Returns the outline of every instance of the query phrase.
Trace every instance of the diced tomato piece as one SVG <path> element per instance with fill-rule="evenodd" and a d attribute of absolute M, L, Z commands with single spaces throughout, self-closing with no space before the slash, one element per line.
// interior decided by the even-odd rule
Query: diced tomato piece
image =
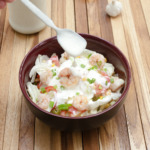
<path fill-rule="evenodd" d="M 41 77 L 37 74 L 36 77 L 39 78 Z"/>
<path fill-rule="evenodd" d="M 42 85 L 41 81 L 37 86 L 37 87 L 39 90 Z"/>
<path fill-rule="evenodd" d="M 77 109 L 75 108 L 76 107 L 70 106 L 68 110 L 69 113 L 77 112 Z"/>
<path fill-rule="evenodd" d="M 60 112 L 61 117 L 62 116 L 66 116 L 67 111 L 63 110 Z"/>
<path fill-rule="evenodd" d="M 59 60 L 57 55 L 55 55 L 51 57 L 50 60 L 52 60 L 52 61 L 56 66 L 60 66 Z"/>
<path fill-rule="evenodd" d="M 106 72 L 102 71 L 100 72 L 102 76 L 108 76 Z"/>
<path fill-rule="evenodd" d="M 49 87 L 45 87 L 46 92 L 53 91 L 57 92 L 55 88 L 52 86 L 47 86 Z"/>

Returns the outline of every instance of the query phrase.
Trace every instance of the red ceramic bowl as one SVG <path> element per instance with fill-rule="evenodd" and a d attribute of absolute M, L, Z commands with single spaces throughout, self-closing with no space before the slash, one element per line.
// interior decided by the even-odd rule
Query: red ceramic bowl
<path fill-rule="evenodd" d="M 44 54 L 49 56 L 49 57 L 54 53 L 55 53 L 60 56 L 64 51 L 62 49 L 59 45 L 57 41 L 57 38 L 55 37 L 50 38 L 38 44 L 38 45 L 31 49 L 31 50 L 25 57 L 20 67 L 19 76 L 19 81 L 22 92 L 26 100 L 27 104 L 30 109 L 34 114 L 36 116 L 43 121 L 48 124 L 52 127 L 62 130 L 80 130 L 96 128 L 115 115 L 120 108 L 122 106 L 128 91 L 130 83 L 131 78 L 131 74 L 129 65 L 127 60 L 121 51 L 116 47 L 110 43 L 98 37 L 86 34 L 81 34 L 87 41 L 87 49 L 88 49 L 101 53 L 107 58 L 108 62 L 112 63 L 115 67 L 115 72 L 117 72 L 121 78 L 125 79 L 125 85 L 123 90 L 122 95 L 118 101 L 113 105 L 105 110 L 99 113 L 93 115 L 82 117 L 65 117 L 53 114 L 46 111 L 37 106 L 30 98 L 27 92 L 26 87 L 26 83 L 31 80 L 29 78 L 29 73 L 32 67 L 33 67 L 38 54 Z"/>

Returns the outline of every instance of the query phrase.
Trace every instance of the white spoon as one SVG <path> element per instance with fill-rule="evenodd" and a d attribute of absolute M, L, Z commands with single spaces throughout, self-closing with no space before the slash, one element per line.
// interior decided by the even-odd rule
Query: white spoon
<path fill-rule="evenodd" d="M 21 0 L 22 3 L 27 7 L 38 17 L 47 25 L 51 27 L 55 30 L 57 34 L 57 38 L 58 42 L 65 51 L 70 55 L 74 57 L 79 56 L 83 51 L 86 47 L 87 43 L 85 39 L 75 32 L 71 30 L 67 29 L 63 29 L 56 27 L 56 26 L 52 20 L 47 16 L 38 8 L 31 2 L 28 0 Z"/>

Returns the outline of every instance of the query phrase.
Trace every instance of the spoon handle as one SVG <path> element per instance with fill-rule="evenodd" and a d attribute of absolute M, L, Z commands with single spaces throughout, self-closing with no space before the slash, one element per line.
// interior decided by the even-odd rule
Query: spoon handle
<path fill-rule="evenodd" d="M 58 28 L 57 28 L 53 21 L 45 14 L 31 2 L 28 0 L 21 0 L 22 3 L 29 9 L 40 19 L 47 25 L 51 27 L 56 30 L 60 29 Z"/>

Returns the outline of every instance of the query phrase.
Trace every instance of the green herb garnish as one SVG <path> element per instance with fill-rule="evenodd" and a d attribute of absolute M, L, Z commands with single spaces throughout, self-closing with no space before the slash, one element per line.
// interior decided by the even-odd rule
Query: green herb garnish
<path fill-rule="evenodd" d="M 89 79 L 88 77 L 87 81 L 91 84 L 94 83 L 96 79 L 95 78 Z"/>
<path fill-rule="evenodd" d="M 42 87 L 40 90 L 41 90 L 41 93 L 45 93 L 46 91 L 46 89 Z"/>
<path fill-rule="evenodd" d="M 96 66 L 94 66 L 88 69 L 90 71 L 91 70 L 98 69 L 98 67 Z"/>
<path fill-rule="evenodd" d="M 111 83 L 114 83 L 114 79 L 112 77 L 110 80 Z"/>
<path fill-rule="evenodd" d="M 79 91 L 78 93 L 77 91 L 76 95 L 80 95 Z"/>
<path fill-rule="evenodd" d="M 79 65 L 83 68 L 85 68 L 85 65 L 83 64 Z"/>
<path fill-rule="evenodd" d="M 53 89 L 57 89 L 57 85 L 53 86 L 55 88 Z"/>
<path fill-rule="evenodd" d="M 71 105 L 72 107 L 72 104 L 60 104 L 59 106 L 58 104 L 58 109 L 61 110 L 68 110 Z"/>
<path fill-rule="evenodd" d="M 102 65 L 102 61 L 100 61 L 96 64 L 100 67 Z"/>
<path fill-rule="evenodd" d="M 55 73 L 56 69 L 54 69 L 52 70 L 53 76 L 56 76 L 56 71 Z"/>
<path fill-rule="evenodd" d="M 92 53 L 91 53 L 86 57 L 89 59 L 91 57 Z"/>
<path fill-rule="evenodd" d="M 62 91 L 63 89 L 64 91 L 65 87 L 61 85 L 60 87 Z"/>
<path fill-rule="evenodd" d="M 104 71 L 107 72 L 107 68 L 104 68 Z"/>
<path fill-rule="evenodd" d="M 102 90 L 102 86 L 99 86 L 99 89 Z"/>
<path fill-rule="evenodd" d="M 106 79 L 105 85 L 109 84 L 108 83 L 108 81 Z"/>
<path fill-rule="evenodd" d="M 53 109 L 54 104 L 53 100 L 52 102 L 51 100 L 49 105 L 51 109 L 52 107 Z"/>

